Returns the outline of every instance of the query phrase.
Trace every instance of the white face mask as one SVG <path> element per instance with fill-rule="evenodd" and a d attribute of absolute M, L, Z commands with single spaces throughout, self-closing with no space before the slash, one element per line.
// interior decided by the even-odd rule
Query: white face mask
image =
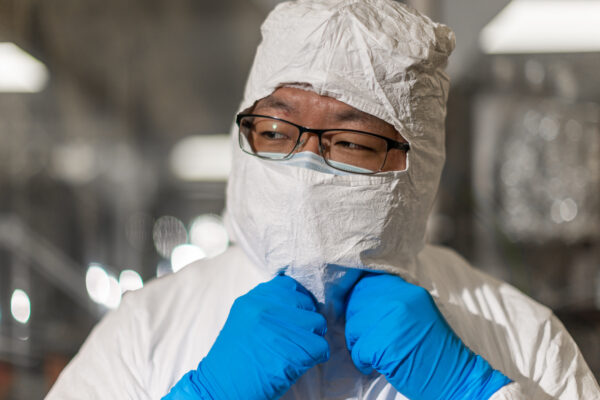
<path fill-rule="evenodd" d="M 295 153 L 289 159 L 279 160 L 282 157 L 286 155 L 282 153 L 258 153 L 258 155 L 270 158 L 271 157 L 278 159 L 276 160 L 272 160 L 280 165 L 288 165 L 303 168 L 307 168 L 315 171 L 337 175 L 348 175 L 352 172 L 345 172 L 350 170 L 355 172 L 370 173 L 374 171 L 352 165 L 336 161 L 331 160 L 328 162 L 337 167 L 345 169 L 345 171 L 333 167 L 326 163 L 322 156 L 306 150 L 305 152 Z"/>
<path fill-rule="evenodd" d="M 260 159 L 237 150 L 234 162 L 233 175 L 228 185 L 227 225 L 236 242 L 241 245 L 256 265 L 273 275 L 282 272 L 296 279 L 310 291 L 322 305 L 329 304 L 336 309 L 344 288 L 349 289 L 360 274 L 359 270 L 381 270 L 398 274 L 412 281 L 415 256 L 423 246 L 423 232 L 428 206 L 419 202 L 406 171 L 386 172 L 375 175 L 336 175 Z"/>

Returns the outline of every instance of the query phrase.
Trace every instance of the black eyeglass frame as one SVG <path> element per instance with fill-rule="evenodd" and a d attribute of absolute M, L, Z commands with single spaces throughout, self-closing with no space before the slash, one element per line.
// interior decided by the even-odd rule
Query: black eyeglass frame
<path fill-rule="evenodd" d="M 238 130 L 238 143 L 241 149 L 248 154 L 264 159 L 275 161 L 286 160 L 290 158 L 300 143 L 300 139 L 305 132 L 317 134 L 319 144 L 319 152 L 326 164 L 336 169 L 346 172 L 350 172 L 360 174 L 373 174 L 381 171 L 387 160 L 387 155 L 391 149 L 399 149 L 407 153 L 410 149 L 410 144 L 406 142 L 402 142 L 380 135 L 365 131 L 349 129 L 318 129 L 308 128 L 280 118 L 266 115 L 245 113 L 241 113 L 236 115 L 236 125 L 240 128 L 241 119 L 247 117 L 255 117 L 272 119 L 286 123 L 295 127 L 299 130 L 299 134 L 296 143 L 293 148 L 284 158 L 276 159 L 261 156 L 255 153 L 251 153 L 245 150 L 241 141 L 241 129 Z M 331 131 L 354 132 L 380 138 L 386 141 L 387 146 L 386 155 L 379 170 L 372 172 L 359 172 L 343 170 L 329 163 L 323 154 L 322 144 L 321 139 L 323 134 Z"/>

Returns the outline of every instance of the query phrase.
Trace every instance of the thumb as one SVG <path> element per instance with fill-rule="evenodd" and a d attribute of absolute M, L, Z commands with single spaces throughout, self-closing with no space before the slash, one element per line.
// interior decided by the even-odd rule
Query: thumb
<path fill-rule="evenodd" d="M 373 371 L 373 367 L 370 361 L 368 355 L 365 360 L 365 356 L 364 352 L 361 353 L 360 338 L 355 344 L 350 351 L 353 363 L 358 370 L 363 374 L 368 375 Z"/>

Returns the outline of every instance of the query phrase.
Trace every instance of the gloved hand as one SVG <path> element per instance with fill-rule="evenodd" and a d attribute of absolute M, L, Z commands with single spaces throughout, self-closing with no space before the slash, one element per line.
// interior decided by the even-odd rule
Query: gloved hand
<path fill-rule="evenodd" d="M 381 373 L 396 390 L 411 400 L 426 399 L 487 399 L 503 386 L 511 382 L 507 377 L 492 368 L 488 362 L 468 349 L 452 330 L 437 308 L 431 296 L 425 289 L 411 284 L 396 276 L 370 273 L 357 282 L 347 299 L 345 334 L 346 342 L 354 364 L 363 373 L 368 374 L 374 369 Z"/>
<path fill-rule="evenodd" d="M 327 361 L 329 357 L 329 345 L 323 336 L 326 330 L 326 320 L 321 314 L 317 313 L 315 303 L 310 293 L 292 278 L 280 274 L 270 281 L 259 285 L 235 301 L 224 326 L 208 354 L 200 363 L 197 369 L 187 372 L 163 399 L 209 399 L 214 400 L 227 399 L 262 400 L 279 398 L 306 371 L 317 364 Z"/>

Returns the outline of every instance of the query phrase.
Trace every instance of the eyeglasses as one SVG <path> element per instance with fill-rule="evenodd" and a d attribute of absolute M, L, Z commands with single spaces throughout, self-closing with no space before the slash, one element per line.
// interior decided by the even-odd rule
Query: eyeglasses
<path fill-rule="evenodd" d="M 301 144 L 301 137 L 306 132 L 318 135 L 320 154 L 328 165 L 336 169 L 353 173 L 372 174 L 381 171 L 385 164 L 389 151 L 395 148 L 406 153 L 410 148 L 409 144 L 391 139 L 387 137 L 368 132 L 348 129 L 311 129 L 277 118 L 263 115 L 249 114 L 237 114 L 236 123 L 239 128 L 239 145 L 244 152 L 264 159 L 277 160 L 289 159 Z M 366 172 L 358 172 L 356 166 Z"/>

